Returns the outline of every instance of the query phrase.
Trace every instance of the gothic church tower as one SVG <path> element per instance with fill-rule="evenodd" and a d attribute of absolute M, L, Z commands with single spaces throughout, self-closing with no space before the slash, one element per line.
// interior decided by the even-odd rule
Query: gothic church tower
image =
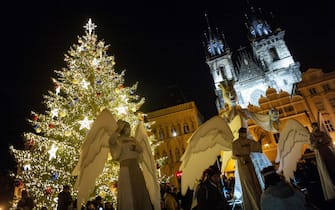
<path fill-rule="evenodd" d="M 208 64 L 215 83 L 215 92 L 217 96 L 217 108 L 219 112 L 225 106 L 218 85 L 226 79 L 234 81 L 234 88 L 238 97 L 238 104 L 245 109 L 250 104 L 258 106 L 258 99 L 265 94 L 266 89 L 269 87 L 276 89 L 278 91 L 284 91 L 290 94 L 294 93 L 295 84 L 301 81 L 301 77 L 300 64 L 294 60 L 284 40 L 285 31 L 279 28 L 272 29 L 266 20 L 260 9 L 255 10 L 251 5 L 249 9 L 245 14 L 246 22 L 245 24 L 248 30 L 248 37 L 250 42 L 250 46 L 241 48 L 237 50 L 233 58 L 230 49 L 224 48 L 220 54 L 216 51 L 212 52 L 213 48 L 213 37 L 216 37 L 215 33 L 208 27 L 207 49 L 208 53 L 206 57 L 206 63 Z M 224 44 L 224 36 L 219 40 Z M 217 40 L 214 40 L 215 46 L 217 46 Z M 227 47 L 225 44 L 223 47 Z"/>
<path fill-rule="evenodd" d="M 216 104 L 218 110 L 224 107 L 224 102 L 220 86 L 219 86 L 221 82 L 227 79 L 230 80 L 235 80 L 236 76 L 232 61 L 232 53 L 229 48 L 225 40 L 224 34 L 219 32 L 218 27 L 214 32 L 209 23 L 208 18 L 206 13 L 205 16 L 207 23 L 207 32 L 203 35 L 205 35 L 205 39 L 203 44 L 206 51 L 206 61 L 210 68 L 210 71 L 213 78 L 214 83 L 215 93 L 217 97 Z"/>

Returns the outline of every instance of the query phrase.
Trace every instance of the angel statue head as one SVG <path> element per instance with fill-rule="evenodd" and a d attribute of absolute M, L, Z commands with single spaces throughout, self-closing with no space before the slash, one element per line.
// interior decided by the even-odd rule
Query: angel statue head
<path fill-rule="evenodd" d="M 120 119 L 120 120 L 117 121 L 117 124 L 120 131 L 120 135 L 123 136 L 130 136 L 130 134 L 131 130 L 130 125 L 129 123 L 125 121 Z"/>
<path fill-rule="evenodd" d="M 317 122 L 313 122 L 311 125 L 313 130 L 314 131 L 319 129 L 319 124 Z"/>
<path fill-rule="evenodd" d="M 247 136 L 247 129 L 245 127 L 241 127 L 238 131 L 239 135 L 239 137 L 244 138 L 248 137 Z"/>

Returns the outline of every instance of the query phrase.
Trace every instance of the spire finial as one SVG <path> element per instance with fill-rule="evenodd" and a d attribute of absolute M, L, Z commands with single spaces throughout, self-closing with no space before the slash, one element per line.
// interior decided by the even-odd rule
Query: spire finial
<path fill-rule="evenodd" d="M 93 32 L 94 30 L 97 26 L 93 23 L 92 22 L 91 18 L 89 18 L 89 19 L 85 26 L 84 27 L 88 32 L 90 36 L 92 34 L 92 30 Z"/>

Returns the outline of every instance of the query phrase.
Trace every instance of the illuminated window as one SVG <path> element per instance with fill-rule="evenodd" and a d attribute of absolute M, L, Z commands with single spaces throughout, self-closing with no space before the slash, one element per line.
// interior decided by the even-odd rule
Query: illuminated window
<path fill-rule="evenodd" d="M 173 125 L 171 128 L 171 134 L 173 137 L 177 136 L 177 132 L 175 127 Z"/>
<path fill-rule="evenodd" d="M 187 123 L 184 123 L 183 128 L 184 134 L 186 134 L 190 132 L 189 127 Z"/>

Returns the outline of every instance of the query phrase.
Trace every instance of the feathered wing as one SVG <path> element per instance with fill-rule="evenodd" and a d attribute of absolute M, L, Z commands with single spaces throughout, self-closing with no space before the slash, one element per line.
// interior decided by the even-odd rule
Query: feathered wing
<path fill-rule="evenodd" d="M 279 118 L 275 118 L 270 114 L 268 115 L 251 112 L 250 112 L 246 110 L 245 112 L 249 118 L 250 118 L 255 121 L 256 124 L 265 130 L 269 132 L 273 132 L 277 133 L 278 132 L 278 128 Z"/>
<path fill-rule="evenodd" d="M 75 168 L 72 173 L 72 175 L 77 176 L 75 187 L 78 191 L 77 208 L 80 209 L 82 203 L 86 202 L 95 185 L 96 179 L 102 172 L 104 167 L 110 151 L 109 144 L 109 140 L 110 134 L 114 132 L 117 127 L 117 123 L 112 114 L 109 110 L 105 109 L 97 117 L 85 138 L 84 142 L 81 147 L 79 160 Z"/>
<path fill-rule="evenodd" d="M 214 116 L 199 127 L 192 135 L 188 140 L 188 144 L 186 150 L 181 158 L 181 164 L 180 169 L 183 173 L 181 181 L 181 191 L 184 196 L 188 188 L 193 190 L 196 180 L 200 178 L 204 170 L 214 163 L 218 155 L 220 155 L 220 151 L 231 151 L 233 138 L 234 138 L 232 133 L 227 123 L 221 118 L 217 116 Z"/>
<path fill-rule="evenodd" d="M 142 158 L 141 156 L 140 166 L 142 169 L 142 173 L 143 173 L 147 189 L 149 193 L 151 201 L 153 205 L 155 210 L 159 210 L 161 209 L 160 202 L 160 188 L 157 176 L 157 171 L 155 162 L 154 157 L 152 153 L 151 146 L 148 139 L 147 132 L 142 122 L 137 127 L 135 135 L 136 140 L 139 141 L 139 142 L 143 149 Z"/>
<path fill-rule="evenodd" d="M 278 171 L 283 173 L 284 177 L 288 180 L 293 177 L 293 173 L 296 168 L 296 165 L 302 154 L 301 153 L 302 146 L 305 144 L 309 144 L 309 131 L 300 123 L 293 119 L 289 119 L 286 123 L 283 129 L 280 133 L 279 141 L 277 147 L 277 152 L 276 163 L 280 162 L 279 165 Z"/>

